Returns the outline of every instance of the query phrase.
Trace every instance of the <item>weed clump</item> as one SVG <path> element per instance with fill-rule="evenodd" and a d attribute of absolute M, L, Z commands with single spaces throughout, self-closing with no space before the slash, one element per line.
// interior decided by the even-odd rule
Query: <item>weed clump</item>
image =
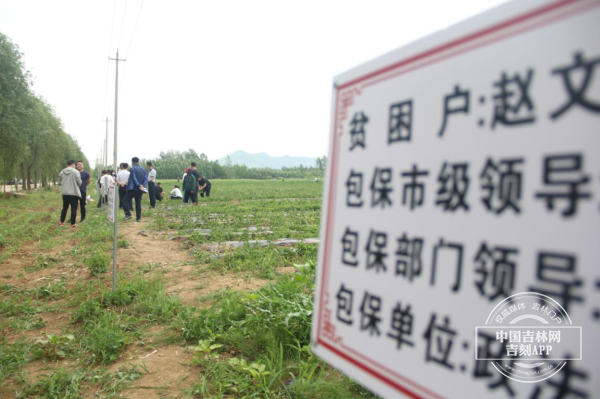
<path fill-rule="evenodd" d="M 192 342 L 210 338 L 212 334 L 224 335 L 231 345 L 240 349 L 249 356 L 257 356 L 262 351 L 270 347 L 279 348 L 282 344 L 286 351 L 294 345 L 304 346 L 309 344 L 310 340 L 311 319 L 313 306 L 312 301 L 312 289 L 314 285 L 314 261 L 304 265 L 296 265 L 298 272 L 290 276 L 282 276 L 276 283 L 270 284 L 255 293 L 247 293 L 231 291 L 223 293 L 221 298 L 214 302 L 211 308 L 198 311 L 192 308 L 185 308 L 178 316 L 177 322 L 184 339 Z"/>
<path fill-rule="evenodd" d="M 0 383 L 8 376 L 16 372 L 27 363 L 32 360 L 34 355 L 31 352 L 31 344 L 23 341 L 19 341 L 13 344 L 10 344 L 0 339 Z"/>
<path fill-rule="evenodd" d="M 81 397 L 80 388 L 86 377 L 85 373 L 79 372 L 75 373 L 62 369 L 53 372 L 33 384 L 28 384 L 22 391 L 17 394 L 17 398 L 43 397 L 50 398 L 76 399 Z"/>
<path fill-rule="evenodd" d="M 90 257 L 86 259 L 85 263 L 88 268 L 92 274 L 96 276 L 105 273 L 108 269 L 110 263 L 110 259 L 107 255 L 100 252 L 94 252 Z"/>
<path fill-rule="evenodd" d="M 85 343 L 88 350 L 91 354 L 90 361 L 94 363 L 108 364 L 117 360 L 120 353 L 131 341 L 131 327 L 126 318 L 111 310 L 102 310 L 93 322 L 87 324 L 85 329 L 87 334 Z"/>

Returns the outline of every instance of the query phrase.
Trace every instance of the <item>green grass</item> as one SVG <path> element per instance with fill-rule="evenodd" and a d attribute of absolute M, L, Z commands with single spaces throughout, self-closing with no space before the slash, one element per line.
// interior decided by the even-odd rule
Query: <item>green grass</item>
<path fill-rule="evenodd" d="M 42 247 L 53 246 L 63 241 L 58 225 L 58 217 L 53 218 L 61 208 L 60 202 L 56 200 L 56 194 L 52 192 L 42 191 L 32 195 L 28 195 L 23 198 L 0 198 L 0 223 L 2 227 L 0 234 L 0 262 L 3 262 L 15 253 L 22 243 L 33 241 L 38 242 Z"/>
<path fill-rule="evenodd" d="M 23 366 L 35 358 L 32 350 L 33 344 L 21 340 L 13 344 L 8 344 L 5 340 L 0 340 L 0 384 L 8 376 L 19 371 Z"/>
<path fill-rule="evenodd" d="M 22 398 L 41 397 L 52 398 L 75 399 L 81 398 L 80 389 L 82 384 L 85 380 L 85 373 L 79 372 L 72 372 L 64 370 L 57 370 L 43 377 L 34 383 L 27 384 L 23 390 L 17 393 L 16 398 Z"/>
<path fill-rule="evenodd" d="M 121 358 L 126 348 L 135 345 L 153 347 L 177 345 L 193 354 L 192 372 L 180 378 L 194 378 L 186 396 L 197 398 L 375 398 L 371 394 L 318 359 L 309 351 L 317 244 L 303 244 L 281 247 L 272 244 L 264 246 L 246 244 L 236 248 L 219 245 L 228 241 L 295 239 L 315 238 L 319 236 L 322 184 L 306 180 L 267 181 L 247 180 L 213 180 L 211 198 L 199 199 L 205 206 L 185 206 L 179 201 L 163 200 L 154 212 L 144 211 L 144 219 L 151 223 L 147 228 L 185 237 L 182 247 L 194 254 L 195 261 L 188 263 L 200 285 L 205 274 L 232 274 L 247 281 L 258 278 L 269 280 L 264 287 L 253 292 L 219 289 L 201 299 L 198 307 L 184 306 L 176 294 L 167 294 L 170 281 L 165 278 L 178 266 L 156 262 L 137 265 L 136 270 L 120 271 L 117 290 L 112 292 L 109 273 L 112 250 L 112 230 L 104 212 L 90 207 L 86 221 L 75 231 L 58 228 L 59 191 L 39 191 L 22 199 L 0 199 L 0 262 L 16 255 L 24 244 L 35 253 L 17 275 L 35 277 L 34 273 L 57 276 L 61 273 L 85 270 L 85 279 L 76 282 L 56 277 L 29 286 L 19 285 L 10 280 L 0 285 L 0 327 L 14 334 L 39 329 L 38 338 L 10 343 L 0 340 L 0 382 L 9 379 L 19 390 L 13 392 L 15 397 L 49 397 L 72 398 L 89 396 L 92 389 L 97 397 L 116 398 L 127 385 L 147 372 L 144 366 L 127 365 L 110 374 L 105 368 Z M 65 322 L 63 332 L 44 333 L 46 324 L 40 315 L 48 312 L 62 312 Z M 34 381 L 21 374 L 24 365 L 41 358 L 51 370 Z M 118 247 L 124 249 L 132 245 L 122 236 L 118 236 Z M 161 181 L 167 194 L 176 181 Z M 296 267 L 295 272 L 282 273 L 280 267 Z M 149 328 L 160 325 L 159 335 Z M 159 389 L 152 393 L 166 394 L 168 390 Z"/>
<path fill-rule="evenodd" d="M 164 206 L 157 209 L 156 224 L 159 229 L 168 230 L 177 230 L 190 235 L 196 243 L 238 240 L 285 238 L 313 238 L 319 236 L 319 228 L 322 185 L 308 180 L 295 180 L 282 182 L 264 181 L 238 181 L 213 182 L 213 197 L 206 199 L 207 206 L 185 207 L 178 201 L 166 202 Z M 212 230 L 207 235 L 206 230 Z"/>
<path fill-rule="evenodd" d="M 318 246 L 313 244 L 299 244 L 293 247 L 278 247 L 271 245 L 265 247 L 254 244 L 246 244 L 232 251 L 224 251 L 221 257 L 214 258 L 214 253 L 199 250 L 194 252 L 197 262 L 201 264 L 208 264 L 210 268 L 222 272 L 249 272 L 253 275 L 263 278 L 272 279 L 276 277 L 276 269 L 279 267 L 288 267 L 309 260 L 315 260 L 317 254 Z"/>

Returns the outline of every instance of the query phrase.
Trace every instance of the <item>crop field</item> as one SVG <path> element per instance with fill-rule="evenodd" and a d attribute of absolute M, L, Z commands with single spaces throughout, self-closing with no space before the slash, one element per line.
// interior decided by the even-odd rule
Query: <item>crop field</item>
<path fill-rule="evenodd" d="M 185 205 L 179 200 L 165 199 L 152 211 L 145 195 L 142 222 L 120 221 L 117 248 L 117 290 L 112 292 L 112 226 L 106 219 L 106 209 L 96 209 L 96 202 L 88 203 L 88 218 L 74 230 L 58 226 L 61 198 L 59 190 L 39 190 L 20 198 L 0 198 L 0 398 L 372 398 L 376 397 L 317 359 L 309 350 L 315 268 L 318 246 L 322 183 L 309 180 L 262 181 L 254 180 L 214 180 L 210 198 L 201 198 L 198 206 Z M 177 181 L 162 181 L 166 197 Z"/>

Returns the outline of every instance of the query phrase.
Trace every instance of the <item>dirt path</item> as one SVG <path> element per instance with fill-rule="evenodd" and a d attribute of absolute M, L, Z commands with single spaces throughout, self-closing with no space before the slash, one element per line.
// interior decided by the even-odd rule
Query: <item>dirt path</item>
<path fill-rule="evenodd" d="M 181 241 L 171 240 L 169 234 L 152 230 L 149 220 L 143 218 L 140 223 L 130 221 L 121 223 L 119 233 L 131 245 L 126 249 L 119 249 L 117 255 L 118 270 L 149 270 L 149 273 L 158 271 L 162 272 L 167 292 L 180 298 L 183 304 L 189 306 L 198 306 L 200 298 L 224 288 L 248 291 L 260 288 L 266 284 L 265 280 L 253 279 L 249 280 L 230 274 L 222 275 L 194 263 L 194 257 Z M 178 344 L 158 347 L 152 350 L 154 340 L 164 338 L 166 331 L 161 326 L 154 326 L 148 332 L 144 347 L 129 346 L 117 362 L 109 366 L 108 372 L 115 372 L 120 367 L 143 363 L 149 372 L 131 384 L 119 396 L 133 399 L 168 398 L 184 397 L 182 393 L 200 379 L 200 369 L 191 365 L 192 355 L 186 348 Z"/>
<path fill-rule="evenodd" d="M 167 292 L 181 299 L 183 304 L 189 306 L 201 306 L 200 298 L 223 288 L 248 291 L 260 288 L 266 284 L 266 280 L 248 278 L 233 274 L 221 274 L 197 263 L 183 241 L 170 239 L 168 232 L 157 232 L 152 229 L 150 217 L 139 222 L 129 221 L 119 223 L 119 240 L 125 240 L 129 247 L 117 249 L 117 284 L 121 283 L 125 271 L 151 274 L 159 272 L 162 276 Z M 201 370 L 191 364 L 192 355 L 183 344 L 164 344 L 165 339 L 179 334 L 163 326 L 155 325 L 143 330 L 143 346 L 136 341 L 127 347 L 116 362 L 110 365 L 107 371 L 113 373 L 121 367 L 129 367 L 133 364 L 143 364 L 147 370 L 141 378 L 129 384 L 119 395 L 125 398 L 185 398 L 184 392 L 201 379 Z M 63 252 L 77 243 L 72 237 L 59 246 L 46 251 L 40 249 L 35 245 L 24 245 L 1 267 L 0 282 L 19 288 L 32 289 L 63 280 L 70 287 L 79 282 L 86 282 L 96 278 L 91 276 L 87 268 L 75 268 Z M 62 334 L 69 330 L 70 316 L 66 311 L 52 313 L 39 314 L 46 324 L 45 328 L 16 333 L 8 329 L 0 332 L 12 344 L 22 337 L 31 342 L 48 334 Z M 52 365 L 37 360 L 23 367 L 24 376 L 29 380 L 34 380 L 50 372 L 56 367 L 76 367 L 72 360 Z M 0 389 L 0 397 L 12 397 L 12 393 L 19 388 L 5 379 L 5 386 Z M 51 266 L 32 271 L 39 256 L 43 256 L 53 262 Z M 87 391 L 88 398 L 95 398 L 95 389 Z M 110 271 L 100 278 L 110 283 Z M 64 299 L 53 303 L 58 305 L 68 300 Z"/>
<path fill-rule="evenodd" d="M 119 233 L 130 244 L 130 248 L 117 250 L 117 265 L 119 270 L 137 270 L 144 268 L 151 270 L 160 270 L 164 277 L 168 293 L 175 295 L 181 299 L 184 305 L 193 306 L 198 304 L 198 299 L 224 288 L 248 291 L 260 288 L 265 284 L 266 280 L 252 279 L 248 280 L 239 275 L 228 274 L 224 275 L 207 269 L 204 265 L 199 266 L 194 264 L 195 259 L 181 240 L 171 240 L 170 232 L 157 232 L 152 230 L 148 220 L 142 219 L 141 223 L 131 222 L 121 223 Z"/>

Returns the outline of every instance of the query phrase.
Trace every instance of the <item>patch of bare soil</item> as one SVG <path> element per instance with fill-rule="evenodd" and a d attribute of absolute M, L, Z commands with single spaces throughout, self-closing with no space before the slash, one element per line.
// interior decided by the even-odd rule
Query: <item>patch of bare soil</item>
<path fill-rule="evenodd" d="M 4 261 L 0 269 L 0 282 L 21 288 L 25 285 L 28 290 L 46 284 L 51 280 L 59 279 L 66 276 L 73 277 L 72 264 L 70 264 L 63 259 L 63 252 L 69 250 L 75 245 L 75 241 L 68 240 L 60 244 L 49 250 L 43 250 L 39 249 L 36 242 L 23 243 L 22 247 L 18 250 L 9 258 Z M 53 263 L 47 268 L 40 268 L 36 271 L 36 263 L 39 256 L 44 256 L 48 262 Z"/>
<path fill-rule="evenodd" d="M 69 323 L 69 316 L 64 313 L 45 313 L 31 316 L 35 318 L 39 317 L 46 323 L 46 327 L 35 330 L 24 331 L 19 333 L 15 333 L 8 330 L 3 332 L 8 343 L 13 344 L 22 339 L 30 342 L 34 342 L 38 339 L 45 339 L 49 334 L 58 335 L 62 334 Z"/>
<path fill-rule="evenodd" d="M 111 365 L 107 371 L 114 373 L 123 365 L 143 365 L 147 370 L 141 378 L 129 384 L 120 396 L 132 399 L 165 398 L 176 398 L 185 397 L 184 392 L 190 388 L 198 379 L 200 372 L 198 368 L 191 365 L 193 355 L 187 349 L 177 345 L 173 345 L 150 350 L 136 351 L 135 355 L 126 353 L 123 357 L 129 357 L 129 360 Z"/>
<path fill-rule="evenodd" d="M 169 288 L 169 291 L 179 296 L 185 305 L 193 306 L 198 304 L 198 300 L 202 297 L 223 290 L 253 291 L 262 288 L 267 282 L 266 280 L 254 279 L 247 280 L 241 277 L 233 275 L 223 275 L 216 273 L 206 273 L 197 281 L 184 281 L 177 285 Z"/>

